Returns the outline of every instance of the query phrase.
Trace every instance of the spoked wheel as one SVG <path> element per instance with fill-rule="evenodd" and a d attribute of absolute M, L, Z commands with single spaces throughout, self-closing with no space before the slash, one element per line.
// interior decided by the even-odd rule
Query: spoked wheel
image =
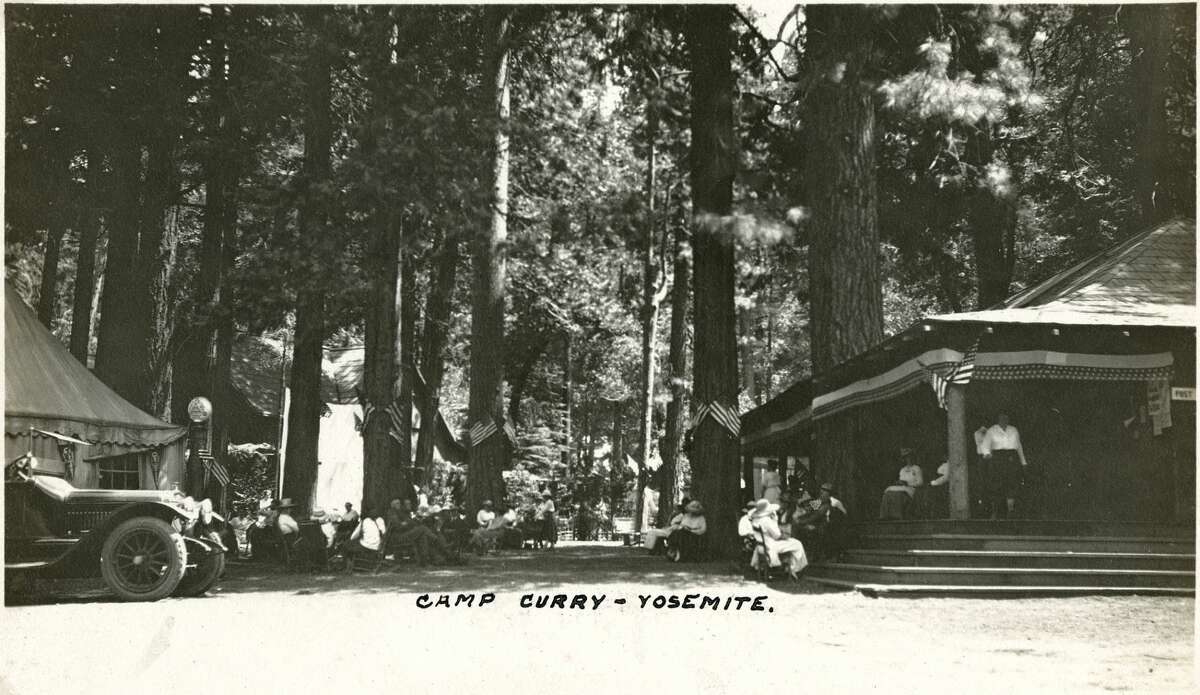
<path fill-rule="evenodd" d="M 182 536 L 167 522 L 153 517 L 138 517 L 124 521 L 118 525 L 104 542 L 101 555 L 101 573 L 107 584 L 123 601 L 154 601 L 170 595 L 180 583 L 186 568 L 186 550 Z"/>
<path fill-rule="evenodd" d="M 215 585 L 223 573 L 225 566 L 225 554 L 219 550 L 215 550 L 197 558 L 195 566 L 189 567 L 175 590 L 173 595 L 188 597 L 199 596 L 205 593 Z"/>

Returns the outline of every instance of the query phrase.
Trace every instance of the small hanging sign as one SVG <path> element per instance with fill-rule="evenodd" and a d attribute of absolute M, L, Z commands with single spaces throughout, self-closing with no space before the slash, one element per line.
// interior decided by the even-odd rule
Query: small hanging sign
<path fill-rule="evenodd" d="M 1196 389 L 1193 387 L 1171 387 L 1171 400 L 1182 401 L 1196 401 Z"/>

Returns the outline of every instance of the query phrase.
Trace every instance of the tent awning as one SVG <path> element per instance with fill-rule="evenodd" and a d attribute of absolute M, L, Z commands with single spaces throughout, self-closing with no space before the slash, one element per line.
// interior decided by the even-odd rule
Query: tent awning
<path fill-rule="evenodd" d="M 135 407 L 106 385 L 70 354 L 66 347 L 41 324 L 12 287 L 6 283 L 5 312 L 5 432 L 9 435 L 28 435 L 31 428 L 55 432 L 96 444 L 106 443 L 149 448 L 163 446 L 186 435 L 186 428 L 164 422 Z"/>

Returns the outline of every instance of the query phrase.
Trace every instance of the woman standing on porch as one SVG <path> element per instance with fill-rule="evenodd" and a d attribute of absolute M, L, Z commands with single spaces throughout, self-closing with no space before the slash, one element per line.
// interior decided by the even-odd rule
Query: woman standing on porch
<path fill-rule="evenodd" d="M 992 518 L 997 518 L 1001 499 L 1005 500 L 1006 518 L 1014 512 L 1016 493 L 1021 481 L 1022 470 L 1027 464 L 1021 443 L 1019 432 L 1015 426 L 1010 426 L 1007 413 L 999 412 L 995 425 L 989 427 L 980 446 L 980 450 L 986 463 L 989 478 L 992 483 L 990 492 L 993 502 Z"/>

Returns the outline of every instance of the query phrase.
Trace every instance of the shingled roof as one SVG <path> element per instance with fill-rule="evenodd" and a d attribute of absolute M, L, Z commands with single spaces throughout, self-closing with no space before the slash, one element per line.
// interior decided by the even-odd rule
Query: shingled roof
<path fill-rule="evenodd" d="M 1175 219 L 1160 224 L 1015 295 L 989 310 L 935 316 L 935 321 L 976 321 L 996 323 L 1038 323 L 1075 325 L 1133 325 L 1194 326 L 1196 322 L 1196 247 L 1194 220 Z"/>

